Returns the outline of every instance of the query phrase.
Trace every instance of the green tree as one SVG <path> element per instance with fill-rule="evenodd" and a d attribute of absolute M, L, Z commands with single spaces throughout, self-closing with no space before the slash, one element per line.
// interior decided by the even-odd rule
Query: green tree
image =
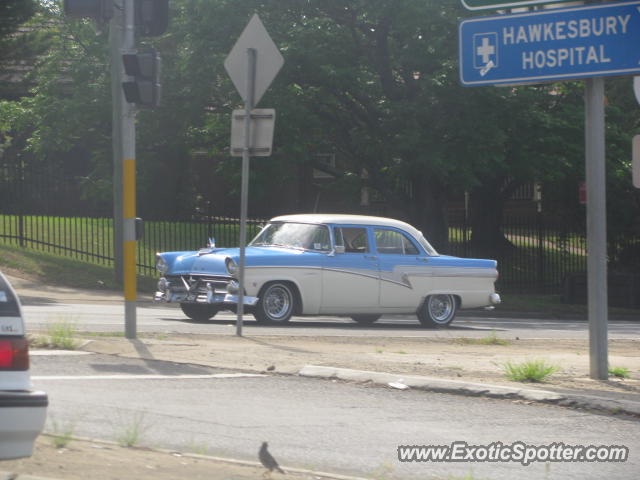
<path fill-rule="evenodd" d="M 194 0 L 172 3 L 169 32 L 159 38 L 138 38 L 140 51 L 154 45 L 163 58 L 163 106 L 137 114 L 138 204 L 144 215 L 187 216 L 216 200 L 213 211 L 234 211 L 239 188 L 240 162 L 228 153 L 230 114 L 241 102 L 223 67 L 223 62 L 251 15 L 257 11 L 285 57 L 285 65 L 259 106 L 275 107 L 278 112 L 274 156 L 252 161 L 250 215 L 313 209 L 316 200 L 308 187 L 319 153 L 334 153 L 341 161 L 335 184 L 326 190 L 349 192 L 354 203 L 341 205 L 344 210 L 358 211 L 359 189 L 367 186 L 399 216 L 418 226 L 437 247 L 447 251 L 447 206 L 453 195 L 471 192 L 474 243 L 485 252 L 509 245 L 501 232 L 503 205 L 517 187 L 534 179 L 553 187 L 577 182 L 583 171 L 582 86 L 577 81 L 540 86 L 465 88 L 458 84 L 457 24 L 467 13 L 458 2 L 429 0 L 346 0 L 340 3 L 317 0 Z M 77 179 L 83 198 L 97 203 L 111 204 L 111 116 L 107 35 L 96 36 L 91 21 L 66 19 L 60 13 L 60 2 L 48 2 L 35 19 L 49 36 L 47 53 L 40 56 L 33 74 L 34 87 L 29 97 L 1 105 L 4 126 L 18 133 L 34 164 L 53 164 Z M 628 172 L 628 139 L 637 125 L 638 113 L 630 114 L 629 92 L 611 80 L 608 133 L 613 144 L 609 152 L 610 180 L 622 185 Z M 614 216 L 620 225 L 631 225 L 633 216 Z M 568 215 L 581 208 L 566 200 Z M 636 192 L 626 189 L 626 197 L 637 202 Z"/>

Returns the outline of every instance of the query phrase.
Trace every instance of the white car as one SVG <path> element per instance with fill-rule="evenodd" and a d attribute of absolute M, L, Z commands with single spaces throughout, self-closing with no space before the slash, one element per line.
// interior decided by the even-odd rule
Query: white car
<path fill-rule="evenodd" d="M 346 316 L 361 324 L 373 323 L 385 314 L 416 314 L 421 324 L 427 327 L 442 327 L 450 324 L 459 308 L 475 308 L 495 305 L 501 301 L 493 286 L 498 274 L 496 260 L 458 258 L 438 254 L 421 233 L 409 224 L 394 219 L 365 216 L 326 214 L 308 214 L 275 217 L 246 248 L 246 258 L 244 302 L 260 323 L 287 323 L 292 315 L 323 315 Z M 212 247 L 197 251 L 157 253 L 157 269 L 162 273 L 155 296 L 155 301 L 179 303 L 185 315 L 196 320 L 207 320 L 221 310 L 234 309 L 238 301 L 238 278 L 239 248 L 218 248 Z"/>
<path fill-rule="evenodd" d="M 47 393 L 32 390 L 29 372 L 29 351 L 19 298 L 4 275 L 0 271 L 0 460 L 31 456 L 33 449 L 34 441 L 41 432 L 45 424 L 48 399 Z"/>

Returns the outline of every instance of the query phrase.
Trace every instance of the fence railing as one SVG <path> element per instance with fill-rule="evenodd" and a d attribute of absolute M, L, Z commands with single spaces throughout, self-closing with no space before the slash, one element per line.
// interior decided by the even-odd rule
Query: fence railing
<path fill-rule="evenodd" d="M 32 248 L 98 264 L 113 265 L 114 223 L 110 217 L 114 205 L 107 199 L 99 199 L 90 176 L 85 177 L 62 171 L 51 162 L 0 162 L 0 243 Z M 500 275 L 496 286 L 502 291 L 519 292 L 562 293 L 565 278 L 586 271 L 587 258 L 585 226 L 578 221 L 555 218 L 552 211 L 531 215 L 505 214 L 501 229 L 510 245 L 489 253 L 477 250 L 471 241 L 473 232 L 460 210 L 449 213 L 449 246 L 440 253 L 465 257 L 496 258 Z M 208 238 L 214 237 L 217 246 L 228 247 L 238 246 L 239 221 L 233 218 L 217 217 L 207 209 L 190 219 L 173 219 L 181 213 L 154 208 L 151 212 L 140 208 L 137 213 L 145 218 L 144 235 L 137 245 L 138 272 L 147 275 L 155 275 L 155 253 L 159 251 L 193 250 L 205 246 Z M 640 273 L 640 235 L 630 234 L 608 238 L 609 272 Z M 249 240 L 257 233 L 262 220 L 249 220 L 247 236 Z"/>
<path fill-rule="evenodd" d="M 506 216 L 503 231 L 512 246 L 498 251 L 492 256 L 498 261 L 499 277 L 496 288 L 504 292 L 534 292 L 552 294 L 561 294 L 567 276 L 586 271 L 587 252 L 585 233 L 564 223 L 526 217 Z M 30 215 L 0 215 L 0 243 L 32 248 L 97 264 L 113 265 L 114 230 L 112 218 L 58 217 Z M 224 217 L 204 217 L 196 219 L 179 221 L 144 221 L 144 236 L 137 243 L 137 265 L 139 274 L 155 276 L 155 253 L 161 251 L 189 251 L 205 247 L 208 238 L 214 238 L 218 247 L 236 247 L 239 242 L 239 219 Z M 640 238 L 626 236 L 624 241 L 609 241 L 609 271 L 640 271 Z M 466 257 L 487 257 L 486 253 L 476 251 L 470 241 L 472 232 L 464 222 L 451 221 L 449 248 L 440 253 Z M 249 220 L 247 224 L 247 239 L 254 237 L 265 220 Z"/>
<path fill-rule="evenodd" d="M 582 226 L 560 221 L 550 216 L 512 215 L 507 214 L 504 218 L 502 232 L 509 244 L 489 253 L 476 250 L 471 241 L 472 231 L 463 220 L 454 218 L 451 220 L 449 250 L 445 253 L 466 257 L 482 257 L 491 256 L 498 261 L 500 277 L 497 285 L 502 289 L 515 292 L 562 293 L 564 278 L 573 273 L 586 271 L 587 258 L 586 235 Z"/>
<path fill-rule="evenodd" d="M 11 245 L 31 248 L 97 264 L 114 265 L 114 233 L 113 220 L 108 218 L 64 217 L 50 217 L 30 215 L 0 215 L 0 242 Z M 155 253 L 161 251 L 190 251 L 205 247 L 209 238 L 214 238 L 217 247 L 233 247 L 239 244 L 239 220 L 221 217 L 212 217 L 195 220 L 170 222 L 166 221 L 144 221 L 144 235 L 137 243 L 137 265 L 139 274 L 155 276 Z M 249 219 L 247 223 L 247 238 L 250 239 L 258 233 L 264 220 Z"/>

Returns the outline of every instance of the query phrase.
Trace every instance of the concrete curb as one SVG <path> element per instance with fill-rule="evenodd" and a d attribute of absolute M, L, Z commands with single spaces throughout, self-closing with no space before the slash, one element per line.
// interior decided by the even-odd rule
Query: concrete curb
<path fill-rule="evenodd" d="M 0 480 L 55 480 L 48 477 L 35 476 L 26 474 L 16 474 L 4 471 L 0 471 Z"/>
<path fill-rule="evenodd" d="M 519 399 L 529 401 L 553 404 L 570 407 L 586 408 L 605 411 L 611 413 L 623 413 L 633 415 L 640 415 L 640 402 L 625 400 L 619 400 L 603 397 L 575 394 L 567 394 L 544 390 L 494 385 L 416 376 L 409 376 L 379 372 L 355 370 L 343 368 L 307 365 L 298 372 L 300 376 L 320 378 L 331 378 L 359 382 L 371 382 L 381 385 L 398 384 L 413 388 L 440 393 L 458 394 L 503 399 Z"/>

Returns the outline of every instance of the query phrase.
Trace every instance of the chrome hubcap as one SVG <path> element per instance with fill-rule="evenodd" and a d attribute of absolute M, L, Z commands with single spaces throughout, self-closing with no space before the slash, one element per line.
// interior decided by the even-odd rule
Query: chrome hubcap
<path fill-rule="evenodd" d="M 453 310 L 453 298 L 449 295 L 435 295 L 430 298 L 428 307 L 430 315 L 434 322 L 439 323 L 446 323 L 450 316 Z"/>
<path fill-rule="evenodd" d="M 276 286 L 269 289 L 265 297 L 264 304 L 265 312 L 273 319 L 277 320 L 286 316 L 291 306 L 291 299 L 289 291 L 283 287 L 279 286 Z"/>

